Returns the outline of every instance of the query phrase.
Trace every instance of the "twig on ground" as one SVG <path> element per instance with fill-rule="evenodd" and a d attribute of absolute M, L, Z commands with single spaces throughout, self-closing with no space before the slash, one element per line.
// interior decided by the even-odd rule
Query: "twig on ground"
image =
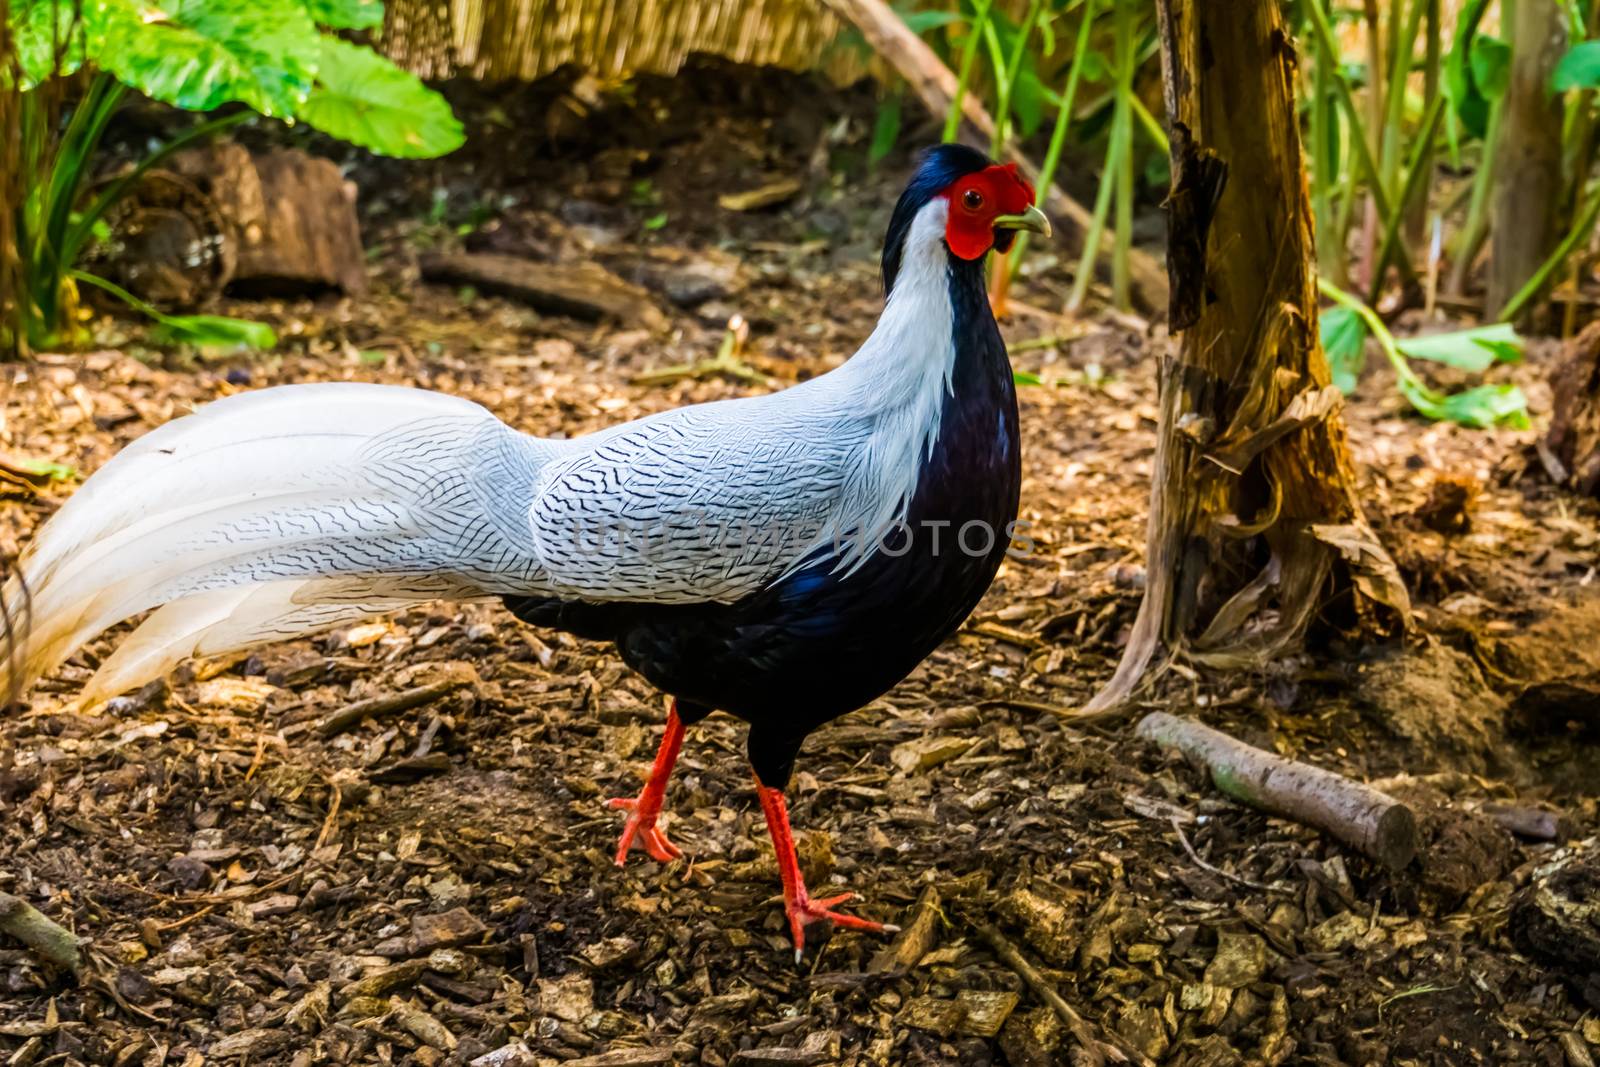
<path fill-rule="evenodd" d="M 318 723 L 318 731 L 325 738 L 353 728 L 368 719 L 399 713 L 427 704 L 477 682 L 476 672 L 467 664 L 453 664 L 450 671 L 435 681 L 399 692 L 357 701 L 328 715 Z"/>
<path fill-rule="evenodd" d="M 329 808 L 315 843 L 310 851 L 313 855 L 322 848 L 332 833 L 336 824 L 342 801 L 342 790 L 338 781 L 334 778 L 329 778 L 328 783 L 332 792 Z"/>
<path fill-rule="evenodd" d="M 1235 875 L 1212 864 L 1200 857 L 1187 836 L 1179 819 L 1174 816 L 1169 821 L 1189 858 L 1197 865 L 1203 869 L 1226 880 L 1263 892 L 1281 892 L 1279 889 Z"/>
<path fill-rule="evenodd" d="M 1416 821 L 1411 809 L 1386 794 L 1337 774 L 1265 752 L 1193 720 L 1158 712 L 1146 716 L 1135 730 L 1139 737 L 1178 751 L 1205 767 L 1218 790 L 1253 807 L 1321 829 L 1393 870 L 1403 868 L 1414 858 L 1418 847 Z"/>
<path fill-rule="evenodd" d="M 16 939 L 32 949 L 47 962 L 77 974 L 82 966 L 81 942 L 79 938 L 47 917 L 25 901 L 8 893 L 0 892 L 0 932 Z"/>
<path fill-rule="evenodd" d="M 1055 1012 L 1079 1044 L 1091 1064 L 1102 1067 L 1108 1059 L 1120 1063 L 1135 1062 L 1144 1067 L 1153 1067 L 1150 1060 L 1135 1050 L 1127 1050 L 1099 1036 L 1095 1027 L 1072 1008 L 1055 988 L 997 928 L 968 914 L 965 919 L 974 931 L 985 941 L 1000 960 L 1013 970 L 1034 993 Z"/>

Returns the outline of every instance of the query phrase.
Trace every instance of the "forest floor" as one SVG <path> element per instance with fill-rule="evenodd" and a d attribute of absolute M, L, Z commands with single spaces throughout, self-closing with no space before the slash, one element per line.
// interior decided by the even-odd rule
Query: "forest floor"
<path fill-rule="evenodd" d="M 1022 309 L 1005 326 L 1017 367 L 1062 383 L 1021 389 L 1030 557 L 1009 562 L 970 624 L 889 695 L 811 737 L 790 794 L 812 881 L 859 892 L 858 912 L 907 927 L 895 941 L 819 929 L 795 966 L 737 723 L 718 715 L 692 730 L 666 805 L 684 861 L 611 863 L 620 823 L 603 799 L 636 793 L 665 715 L 661 699 L 606 647 L 522 626 L 496 606 L 440 605 L 227 661 L 200 663 L 88 716 L 69 712 L 72 695 L 116 638 L 98 640 L 0 725 L 0 884 L 93 942 L 83 983 L 52 974 L 16 944 L 0 944 L 0 1063 L 447 1063 L 520 1064 L 1038 1064 L 1091 1062 L 984 930 L 1006 940 L 1107 1042 L 1160 1064 L 1579 1064 L 1600 1053 L 1600 1003 L 1584 1003 L 1577 976 L 1519 952 L 1508 928 L 1513 897 L 1562 844 L 1600 831 L 1600 730 L 1542 716 L 1528 683 L 1600 678 L 1600 511 L 1544 484 L 1527 433 L 1467 431 L 1410 417 L 1377 367 L 1345 409 L 1369 514 L 1417 600 L 1415 630 L 1388 646 L 1356 647 L 1323 633 L 1310 654 L 1234 675 L 1171 673 L 1126 720 L 1083 725 L 1069 715 L 1110 676 L 1138 604 L 1155 411 L 1154 365 L 1165 335 L 1128 315 L 1067 320 Z M 92 473 L 130 440 L 202 403 L 249 387 L 347 379 L 423 386 L 471 398 L 533 434 L 580 433 L 652 411 L 781 386 L 836 366 L 867 335 L 881 303 L 874 255 L 905 159 L 894 156 L 875 177 L 834 180 L 863 140 L 871 103 L 781 74 L 751 79 L 714 68 L 692 79 L 650 81 L 566 143 L 549 92 L 475 101 L 480 126 L 541 131 L 452 162 L 357 167 L 375 287 L 361 300 L 227 302 L 222 311 L 268 317 L 286 339 L 277 355 L 188 364 L 144 350 L 131 326 L 111 326 L 102 352 L 50 356 L 11 372 L 4 408 L 4 448 Z M 1191 768 L 1132 737 L 1135 716 L 1153 708 L 1199 716 L 1257 745 L 1386 785 L 1423 812 L 1424 859 L 1389 873 L 1310 829 L 1229 803 Z M 455 244 L 546 258 L 657 265 L 648 282 L 708 289 L 691 309 L 657 298 L 666 329 L 592 324 L 417 280 L 418 253 Z M 399 691 L 465 665 L 476 681 L 432 703 L 324 737 L 318 720 L 357 699 Z M 685 379 L 637 385 L 635 375 L 712 356 L 734 312 L 752 324 L 744 356 L 769 383 Z M 0 549 L 10 558 L 72 488 L 11 490 L 0 507 Z M 763 213 L 728 212 L 716 195 L 799 176 L 802 198 Z M 1559 812 L 1557 841 L 1516 838 L 1486 815 L 1497 804 Z M 1546 414 L 1552 343 L 1534 343 L 1525 364 L 1500 370 Z M 1058 265 L 1024 280 L 1015 296 L 1030 308 L 1060 308 L 1069 278 Z"/>

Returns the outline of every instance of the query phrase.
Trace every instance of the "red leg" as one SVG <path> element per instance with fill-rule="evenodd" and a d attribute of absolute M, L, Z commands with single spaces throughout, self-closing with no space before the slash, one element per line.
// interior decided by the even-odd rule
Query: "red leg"
<path fill-rule="evenodd" d="M 795 960 L 799 962 L 803 952 L 805 926 L 826 919 L 841 927 L 878 933 L 898 933 L 899 927 L 836 912 L 830 909 L 855 897 L 852 892 L 817 900 L 811 899 L 799 867 L 788 816 L 785 796 L 781 790 L 764 786 L 757 778 L 758 794 L 777 858 L 786 910 L 795 947 Z"/>
<path fill-rule="evenodd" d="M 665 731 L 648 778 L 638 798 L 614 798 L 607 802 L 609 807 L 630 810 L 620 839 L 615 861 L 618 866 L 623 866 L 637 836 L 640 846 L 658 861 L 667 862 L 682 856 L 682 851 L 671 843 L 656 823 L 661 810 L 667 785 L 683 744 L 685 728 L 677 713 L 675 700 L 670 706 Z"/>

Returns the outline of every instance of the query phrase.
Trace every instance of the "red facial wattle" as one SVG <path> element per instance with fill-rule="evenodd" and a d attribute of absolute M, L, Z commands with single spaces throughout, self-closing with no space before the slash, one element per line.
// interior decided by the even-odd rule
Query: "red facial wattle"
<path fill-rule="evenodd" d="M 954 183 L 943 193 L 949 204 L 946 234 L 946 243 L 954 255 L 967 260 L 980 258 L 993 247 L 1003 252 L 1008 250 L 1014 235 L 1011 231 L 996 232 L 993 221 L 1000 216 L 1021 214 L 1034 204 L 1035 190 L 1018 172 L 1015 164 L 992 166 L 965 176 Z"/>

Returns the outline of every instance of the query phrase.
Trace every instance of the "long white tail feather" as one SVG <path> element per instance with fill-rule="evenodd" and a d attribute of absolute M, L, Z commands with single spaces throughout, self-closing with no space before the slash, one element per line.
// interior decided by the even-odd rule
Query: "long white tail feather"
<path fill-rule="evenodd" d="M 378 580 L 316 579 L 214 590 L 167 603 L 149 615 L 103 662 L 77 699 L 89 707 L 168 672 L 186 659 L 213 657 L 324 631 L 402 609 L 422 599 L 462 598 L 469 591 L 443 585 L 425 589 L 418 584 L 405 595 L 380 596 L 376 591 Z"/>
<path fill-rule="evenodd" d="M 91 477 L 38 534 L 2 594 L 9 611 L 30 604 L 23 654 L 10 659 L 6 684 L 19 689 L 52 670 L 105 628 L 154 607 L 160 607 L 102 666 L 80 698 L 92 703 L 158 676 L 190 655 L 215 655 L 315 632 L 432 599 L 473 597 L 539 588 L 538 563 L 524 537 L 515 539 L 519 516 L 489 513 L 497 501 L 531 500 L 527 486 L 561 445 L 515 434 L 480 406 L 442 394 L 394 387 L 339 383 L 283 387 L 226 399 L 144 435 Z M 486 475 L 508 492 L 484 491 Z"/>

